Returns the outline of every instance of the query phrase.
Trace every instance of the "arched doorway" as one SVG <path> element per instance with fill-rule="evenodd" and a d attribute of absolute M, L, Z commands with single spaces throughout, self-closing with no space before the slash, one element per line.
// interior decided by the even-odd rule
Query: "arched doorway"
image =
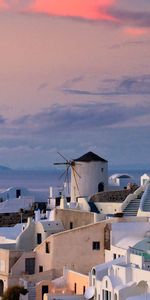
<path fill-rule="evenodd" d="M 100 192 L 104 191 L 104 183 L 102 182 L 101 181 L 98 185 L 98 192 Z"/>
<path fill-rule="evenodd" d="M 115 300 L 117 300 L 117 294 L 115 292 L 114 299 Z"/>
<path fill-rule="evenodd" d="M 3 280 L 0 280 L 0 296 L 2 296 L 4 291 L 4 284 Z"/>
<path fill-rule="evenodd" d="M 137 287 L 139 291 L 139 293 L 147 295 L 148 286 L 147 281 L 143 280 L 141 280 L 137 285 Z M 145 297 L 147 298 L 146 295 Z"/>

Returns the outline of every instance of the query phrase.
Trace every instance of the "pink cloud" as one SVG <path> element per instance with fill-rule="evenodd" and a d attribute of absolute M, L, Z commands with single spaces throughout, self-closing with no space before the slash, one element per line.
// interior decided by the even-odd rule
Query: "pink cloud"
<path fill-rule="evenodd" d="M 8 10 L 9 9 L 8 4 L 4 1 L 6 0 L 0 0 L 0 11 L 3 10 Z"/>
<path fill-rule="evenodd" d="M 9 5 L 7 4 L 5 0 L 0 0 L 0 9 L 19 10 L 21 9 L 28 12 L 39 13 L 49 14 L 50 15 L 63 16 L 78 17 L 86 19 L 97 20 L 111 20 L 115 19 L 111 17 L 112 16 L 107 13 L 107 8 L 112 5 L 117 1 L 115 0 L 41 0 L 27 1 L 27 3 L 25 6 L 24 2 L 17 0 L 12 0 Z"/>
<path fill-rule="evenodd" d="M 33 13 L 37 14 L 40 13 L 52 16 L 59 16 L 68 17 L 81 18 L 87 20 L 100 21 L 102 20 L 114 23 L 118 26 L 121 27 L 124 33 L 130 36 L 139 36 L 147 33 L 149 25 L 149 17 L 148 13 L 136 12 L 128 10 L 122 9 L 117 9 L 117 0 L 11 0 L 8 2 L 5 0 L 0 0 L 0 10 L 15 11 L 20 12 Z"/>
<path fill-rule="evenodd" d="M 126 34 L 132 36 L 140 36 L 146 34 L 147 34 L 148 30 L 145 28 L 130 27 L 128 27 L 124 28 L 125 35 Z"/>
<path fill-rule="evenodd" d="M 50 1 L 44 0 L 35 0 L 35 2 L 31 5 L 30 9 L 34 12 L 39 12 L 60 16 L 66 16 L 79 17 L 89 19 L 94 19 L 109 18 L 106 13 L 100 10 L 99 7 L 102 8 L 106 7 L 113 4 L 114 0 L 100 0 L 102 1 L 96 0 L 48 0 Z"/>

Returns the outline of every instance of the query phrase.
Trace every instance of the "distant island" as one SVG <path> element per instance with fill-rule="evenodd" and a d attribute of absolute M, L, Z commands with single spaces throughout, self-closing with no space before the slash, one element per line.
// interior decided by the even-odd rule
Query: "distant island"
<path fill-rule="evenodd" d="M 1 165 L 0 166 L 0 171 L 11 171 L 12 169 L 8 167 Z"/>

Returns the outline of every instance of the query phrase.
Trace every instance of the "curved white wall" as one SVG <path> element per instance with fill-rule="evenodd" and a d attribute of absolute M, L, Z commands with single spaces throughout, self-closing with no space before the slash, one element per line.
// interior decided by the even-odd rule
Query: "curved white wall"
<path fill-rule="evenodd" d="M 80 162 L 75 162 L 75 164 L 74 168 L 76 171 L 73 175 L 73 170 L 71 170 L 71 201 L 75 201 L 77 197 L 91 196 L 92 195 L 98 192 L 98 185 L 101 181 L 104 185 L 104 190 L 107 190 L 108 186 L 108 163 L 106 162 L 96 161 L 86 162 L 82 162 L 78 161 Z M 80 176 L 80 177 L 75 173 L 77 172 Z M 75 182 L 74 174 L 75 174 L 76 180 Z M 78 185 L 79 189 L 78 191 L 77 185 Z M 77 184 L 76 183 L 77 180 Z"/>

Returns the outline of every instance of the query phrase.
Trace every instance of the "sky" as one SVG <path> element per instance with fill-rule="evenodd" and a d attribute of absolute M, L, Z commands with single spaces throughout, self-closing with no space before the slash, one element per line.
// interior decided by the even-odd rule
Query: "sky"
<path fill-rule="evenodd" d="M 5 165 L 14 168 L 53 168 L 53 162 L 62 161 L 57 152 L 61 152 L 67 158 L 76 158 L 87 152 L 92 151 L 108 160 L 110 167 L 126 168 L 143 168 L 150 169 L 150 157 L 149 152 L 150 144 L 150 0 L 33 0 L 0 0 L 0 165 Z"/>

